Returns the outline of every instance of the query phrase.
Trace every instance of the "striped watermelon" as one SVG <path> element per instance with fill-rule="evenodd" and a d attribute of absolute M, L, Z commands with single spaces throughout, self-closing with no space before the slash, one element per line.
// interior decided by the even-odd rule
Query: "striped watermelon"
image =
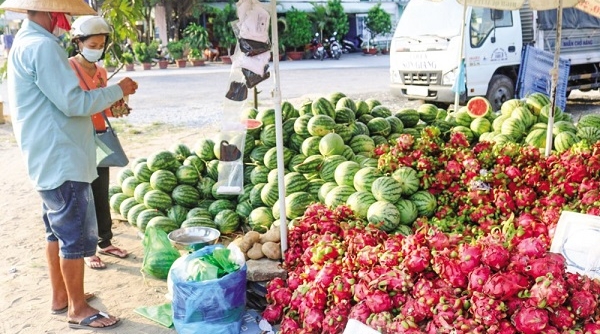
<path fill-rule="evenodd" d="M 473 133 L 476 137 L 480 137 L 481 135 L 482 134 L 488 132 L 492 130 L 492 124 L 487 118 L 481 117 L 473 120 L 470 125 L 470 128 Z"/>
<path fill-rule="evenodd" d="M 524 102 L 519 99 L 512 99 L 505 101 L 502 105 L 500 111 L 502 115 L 506 115 L 510 116 L 510 115 L 515 108 L 520 107 L 525 105 Z"/>
<path fill-rule="evenodd" d="M 371 205 L 377 201 L 373 195 L 369 192 L 365 191 L 357 191 L 349 196 L 346 202 L 349 208 L 353 210 L 357 217 L 364 219 L 367 218 L 368 209 Z"/>
<path fill-rule="evenodd" d="M 370 112 L 371 115 L 377 118 L 386 118 L 392 116 L 392 112 L 386 107 L 382 105 L 377 105 L 379 106 L 374 107 Z"/>
<path fill-rule="evenodd" d="M 252 108 L 248 108 L 243 111 L 242 110 L 242 114 L 241 118 L 244 119 L 256 119 L 256 115 L 258 114 L 258 110 L 256 108 L 250 107 Z"/>
<path fill-rule="evenodd" d="M 335 107 L 336 111 L 340 109 L 346 108 L 352 111 L 353 118 L 355 114 L 357 109 L 355 102 L 351 99 L 347 97 L 342 97 L 344 98 L 339 99 L 335 105 Z"/>
<path fill-rule="evenodd" d="M 556 151 L 560 153 L 566 151 L 571 148 L 571 146 L 578 142 L 579 140 L 576 135 L 571 132 L 560 132 L 554 139 L 554 147 Z"/>
<path fill-rule="evenodd" d="M 323 137 L 319 139 L 318 150 L 317 152 L 309 155 L 319 154 L 319 153 L 325 157 L 335 155 L 340 155 L 343 153 L 345 146 L 343 138 L 339 134 L 333 133 L 328 133 Z"/>
<path fill-rule="evenodd" d="M 268 175 L 267 182 L 274 183 L 278 182 L 278 169 L 272 169 L 269 173 Z M 288 173 L 290 172 L 284 169 L 284 175 Z"/>
<path fill-rule="evenodd" d="M 270 109 L 266 109 L 258 111 L 258 112 L 255 119 L 261 122 L 262 122 L 263 126 L 265 126 L 275 124 L 275 110 L 271 108 Z"/>
<path fill-rule="evenodd" d="M 395 204 L 400 214 L 400 224 L 405 225 L 412 225 L 417 218 L 419 214 L 418 210 L 415 204 L 411 200 L 405 199 L 401 199 Z"/>
<path fill-rule="evenodd" d="M 577 132 L 577 128 L 572 122 L 564 121 L 559 121 L 554 123 L 553 128 L 553 135 L 557 135 L 562 132 L 566 132 L 564 131 L 575 133 Z M 543 129 L 547 129 L 547 125 L 543 123 L 539 123 L 544 125 L 545 126 Z"/>
<path fill-rule="evenodd" d="M 383 136 L 379 135 L 372 135 L 371 137 L 373 140 L 375 144 L 375 146 L 378 146 L 383 145 L 388 143 L 387 138 Z"/>
<path fill-rule="evenodd" d="M 259 183 L 253 186 L 252 191 L 251 189 L 249 199 L 251 204 L 254 208 L 265 205 L 261 198 L 261 192 L 265 185 L 266 185 L 266 181 L 265 183 Z"/>
<path fill-rule="evenodd" d="M 371 135 L 371 136 L 378 135 L 385 137 L 387 137 L 391 132 L 391 126 L 389 122 L 384 118 L 380 117 L 375 117 L 367 123 L 367 126 Z"/>
<path fill-rule="evenodd" d="M 381 102 L 373 98 L 369 98 L 365 100 L 365 102 L 367 105 L 369 109 L 369 113 L 370 112 L 376 107 L 381 105 Z"/>
<path fill-rule="evenodd" d="M 354 111 L 349 108 L 343 107 L 336 109 L 335 120 L 336 124 L 349 124 L 355 121 L 356 120 Z"/>
<path fill-rule="evenodd" d="M 136 227 L 143 232 L 146 228 L 150 220 L 155 217 L 164 217 L 164 214 L 160 211 L 156 209 L 145 209 L 138 214 L 136 218 Z"/>
<path fill-rule="evenodd" d="M 397 207 L 393 204 L 389 202 L 385 201 L 377 201 L 369 206 L 367 213 L 367 218 L 368 222 L 373 224 L 377 226 L 382 230 L 386 232 L 390 232 L 396 229 L 400 223 L 400 213 Z"/>
<path fill-rule="evenodd" d="M 301 150 L 301 146 L 303 142 L 306 137 L 304 137 L 296 133 L 293 133 L 290 137 L 288 143 L 289 148 L 296 152 L 300 152 Z"/>
<path fill-rule="evenodd" d="M 400 184 L 401 190 L 401 194 L 404 196 L 409 196 L 413 194 L 418 190 L 420 185 L 420 181 L 417 172 L 413 168 L 406 166 L 402 166 L 397 169 L 393 172 L 391 176 Z"/>
<path fill-rule="evenodd" d="M 260 135 L 260 140 L 264 146 L 271 148 L 276 146 L 276 128 L 274 124 L 272 124 L 264 127 Z"/>
<path fill-rule="evenodd" d="M 219 160 L 215 160 L 217 159 L 207 162 L 207 169 L 206 176 L 214 180 L 218 180 L 218 172 Z"/>
<path fill-rule="evenodd" d="M 136 179 L 135 176 L 130 176 L 125 179 L 122 183 L 122 190 L 124 194 L 130 197 L 133 197 L 135 189 L 141 182 Z"/>
<path fill-rule="evenodd" d="M 344 145 L 344 149 L 342 153 L 341 154 L 344 158 L 350 161 L 354 159 L 356 155 L 355 154 L 349 145 Z"/>
<path fill-rule="evenodd" d="M 529 132 L 525 139 L 525 143 L 535 147 L 537 148 L 544 149 L 546 146 L 546 140 L 547 130 L 545 129 L 536 129 Z"/>
<path fill-rule="evenodd" d="M 313 101 L 311 106 L 312 114 L 316 116 L 317 115 L 324 115 L 328 116 L 332 119 L 336 118 L 335 117 L 335 108 L 333 103 L 322 97 Z"/>
<path fill-rule="evenodd" d="M 206 208 L 202 207 L 198 207 L 190 209 L 186 215 L 186 219 L 188 219 L 194 217 L 202 217 L 208 219 L 212 219 L 214 215 L 211 215 L 209 211 L 210 205 L 214 204 L 214 200 L 209 202 Z"/>
<path fill-rule="evenodd" d="M 109 184 L 108 194 L 109 198 L 113 196 L 113 195 L 118 193 L 122 193 L 122 189 L 120 185 L 111 184 L 110 186 Z"/>
<path fill-rule="evenodd" d="M 286 212 L 286 216 L 288 219 L 292 219 L 303 216 L 306 209 L 309 205 L 315 202 L 315 200 L 313 196 L 307 192 L 295 192 L 285 197 Z"/>
<path fill-rule="evenodd" d="M 342 185 L 353 186 L 355 173 L 356 174 L 361 168 L 358 163 L 351 161 L 344 161 L 337 166 L 334 173 L 334 178 L 337 184 L 341 186 Z"/>
<path fill-rule="evenodd" d="M 129 177 L 133 177 L 134 176 L 133 172 L 130 168 L 126 167 L 119 170 L 119 172 L 117 174 L 117 185 L 122 186 L 124 180 Z"/>
<path fill-rule="evenodd" d="M 276 169 L 277 167 L 277 148 L 273 147 L 266 152 L 264 157 L 264 161 L 263 161 L 265 166 L 270 169 Z M 283 147 L 283 154 L 284 166 L 288 166 L 288 165 L 293 157 L 294 156 L 294 152 L 290 149 L 286 147 Z"/>
<path fill-rule="evenodd" d="M 201 159 L 207 162 L 216 158 L 214 154 L 214 150 L 215 142 L 211 139 L 203 138 L 198 140 L 195 144 L 193 149 L 196 155 Z"/>
<path fill-rule="evenodd" d="M 417 211 L 420 216 L 432 217 L 434 215 L 437 208 L 437 200 L 435 196 L 426 190 L 420 190 L 410 196 L 410 200 L 416 205 Z"/>
<path fill-rule="evenodd" d="M 322 137 L 316 136 L 312 136 L 310 137 L 305 139 L 302 144 L 301 149 L 301 153 L 307 156 L 318 155 L 319 153 L 319 144 Z"/>
<path fill-rule="evenodd" d="M 178 162 L 175 156 L 172 152 L 168 151 L 159 151 L 150 154 L 147 159 L 147 166 L 149 170 L 153 172 L 162 169 L 171 169 L 177 166 Z"/>
<path fill-rule="evenodd" d="M 183 206 L 187 208 L 192 208 L 196 206 L 200 198 L 200 193 L 195 187 L 188 185 L 181 184 L 174 188 L 171 195 L 174 202 L 179 205 Z"/>
<path fill-rule="evenodd" d="M 190 148 L 186 145 L 182 143 L 176 143 L 171 147 L 170 151 L 174 153 L 177 160 L 181 162 L 185 161 L 185 159 L 191 155 L 192 155 Z"/>
<path fill-rule="evenodd" d="M 169 233 L 179 228 L 180 224 L 177 223 L 172 219 L 168 217 L 162 216 L 158 216 L 151 218 L 148 222 L 146 228 L 156 228 L 161 230 L 168 234 Z M 139 220 L 139 215 L 138 218 Z"/>
<path fill-rule="evenodd" d="M 264 157 L 266 153 L 271 147 L 262 145 L 259 145 L 254 148 L 250 154 L 250 160 L 253 162 L 261 165 L 264 164 Z"/>
<path fill-rule="evenodd" d="M 353 185 L 356 190 L 361 191 L 371 192 L 372 185 L 375 180 L 382 176 L 381 172 L 377 168 L 373 167 L 364 167 L 357 171 L 353 180 Z"/>
<path fill-rule="evenodd" d="M 341 155 L 331 155 L 333 156 L 326 157 L 323 161 L 321 167 L 319 171 L 320 178 L 327 182 L 335 182 L 335 171 L 338 165 L 347 160 Z"/>
<path fill-rule="evenodd" d="M 118 194 L 113 194 L 109 199 L 109 205 L 111 209 L 115 212 L 120 213 L 120 207 L 123 201 L 124 201 L 130 197 L 122 193 L 116 193 Z"/>
<path fill-rule="evenodd" d="M 283 119 L 284 121 L 293 118 L 300 117 L 299 113 L 290 102 L 286 101 L 284 101 L 281 106 Z"/>
<path fill-rule="evenodd" d="M 600 115 L 598 114 L 588 114 L 584 115 L 579 119 L 577 123 L 577 127 L 580 128 L 591 127 L 600 128 Z"/>
<path fill-rule="evenodd" d="M 393 203 L 397 202 L 401 198 L 402 192 L 402 188 L 400 183 L 393 178 L 389 176 L 383 176 L 376 179 L 373 183 L 371 189 L 374 197 L 379 201 L 385 201 Z"/>
<path fill-rule="evenodd" d="M 320 202 L 325 203 L 325 198 L 326 200 L 327 195 L 330 191 L 338 186 L 336 182 L 327 182 L 323 183 L 318 192 L 318 198 Z"/>
<path fill-rule="evenodd" d="M 347 96 L 343 93 L 339 92 L 334 92 L 330 94 L 327 99 L 331 104 L 335 106 L 341 99 L 346 97 Z"/>
<path fill-rule="evenodd" d="M 428 124 L 432 123 L 436 118 L 437 117 L 438 109 L 436 106 L 431 104 L 426 103 L 421 105 L 417 108 L 417 111 L 419 115 L 420 120 Z"/>
<path fill-rule="evenodd" d="M 237 213 L 242 223 L 246 222 L 249 215 L 254 208 L 248 199 L 247 201 L 238 202 L 235 212 Z"/>
<path fill-rule="evenodd" d="M 580 127 L 577 132 L 576 135 L 579 139 L 584 140 L 589 144 L 593 144 L 600 140 L 600 128 L 592 127 Z"/>
<path fill-rule="evenodd" d="M 400 119 L 394 116 L 389 116 L 385 118 L 390 125 L 390 132 L 399 134 L 403 132 L 404 128 L 404 125 Z"/>
<path fill-rule="evenodd" d="M 130 209 L 139 204 L 133 197 L 129 197 L 121 202 L 117 212 L 124 218 L 127 219 L 128 214 Z M 142 204 L 144 207 L 146 206 Z"/>
<path fill-rule="evenodd" d="M 325 181 L 321 179 L 313 179 L 309 181 L 308 180 L 308 185 L 306 188 L 306 192 L 307 192 L 312 195 L 315 199 L 319 198 L 319 191 L 321 188 L 324 183 L 325 185 Z"/>
<path fill-rule="evenodd" d="M 167 170 L 159 170 L 154 172 L 150 178 L 150 184 L 153 189 L 160 190 L 167 193 L 171 193 L 173 189 L 177 186 L 178 182 L 177 178 L 175 174 Z"/>
<path fill-rule="evenodd" d="M 261 199 L 264 204 L 270 207 L 272 207 L 279 197 L 278 188 L 278 184 L 276 183 L 268 183 L 264 185 L 264 186 L 261 190 Z"/>
<path fill-rule="evenodd" d="M 322 137 L 329 133 L 333 132 L 336 124 L 334 119 L 335 115 L 332 118 L 328 115 L 323 115 L 319 114 L 312 117 L 309 121 L 307 125 L 307 130 L 311 136 L 318 136 Z"/>
<path fill-rule="evenodd" d="M 470 116 L 474 118 L 484 117 L 490 113 L 495 111 L 490 103 L 486 98 L 482 97 L 472 97 L 467 103 L 467 111 Z"/>
<path fill-rule="evenodd" d="M 511 117 L 503 122 L 502 124 L 500 133 L 507 136 L 516 142 L 519 142 L 525 134 L 526 130 L 525 124 L 518 118 L 513 118 Z"/>
<path fill-rule="evenodd" d="M 451 129 L 451 133 L 461 133 L 465 136 L 467 141 L 470 143 L 471 143 L 475 140 L 475 136 L 473 132 L 470 128 L 463 126 L 456 126 Z"/>
<path fill-rule="evenodd" d="M 257 165 L 253 170 L 252 170 L 250 178 L 252 184 L 256 185 L 257 184 L 262 183 L 266 183 L 268 179 L 268 175 L 270 171 L 270 169 L 264 166 Z"/>
<path fill-rule="evenodd" d="M 299 116 L 308 115 L 312 115 L 312 101 L 308 101 L 302 104 L 298 111 L 299 112 Z"/>
<path fill-rule="evenodd" d="M 140 163 L 136 165 L 135 165 L 133 169 L 133 173 L 137 180 L 141 182 L 149 182 L 151 176 L 153 172 L 149 169 L 147 163 Z"/>
<path fill-rule="evenodd" d="M 186 219 L 189 212 L 190 211 L 186 208 L 182 206 L 178 205 L 173 206 L 167 210 L 167 217 L 168 217 L 172 220 L 179 226 L 180 226 L 182 222 Z"/>
<path fill-rule="evenodd" d="M 531 110 L 535 115 L 539 115 L 543 107 L 550 104 L 551 102 L 548 96 L 542 93 L 535 92 L 530 95 L 526 98 L 525 102 L 529 107 Z"/>
<path fill-rule="evenodd" d="M 269 208 L 265 207 L 260 207 L 253 209 L 248 218 L 248 223 L 251 229 L 260 233 L 264 233 L 268 231 L 272 224 L 274 219 L 272 212 Z"/>
<path fill-rule="evenodd" d="M 244 147 L 243 156 L 244 159 L 247 159 L 252 151 L 256 145 L 257 142 L 253 136 L 248 133 L 247 133 L 245 137 Z M 260 138 L 260 133 L 259 136 Z"/>
<path fill-rule="evenodd" d="M 355 101 L 356 109 L 356 117 L 359 117 L 365 114 L 368 114 L 370 111 L 369 105 L 364 101 L 362 100 L 357 100 Z"/>
<path fill-rule="evenodd" d="M 158 190 L 149 190 L 143 197 L 143 204 L 148 208 L 160 210 L 165 212 L 173 206 L 173 201 L 171 197 L 166 193 L 162 191 Z"/>
<path fill-rule="evenodd" d="M 209 207 L 208 206 L 208 211 L 212 217 L 216 216 L 218 213 L 224 210 L 234 210 L 236 206 L 236 204 L 232 201 L 224 199 L 218 199 L 211 203 Z"/>
<path fill-rule="evenodd" d="M 324 157 L 320 155 L 311 155 L 313 156 L 308 156 L 302 164 L 296 166 L 296 171 L 303 174 L 308 174 L 318 172 L 322 167 L 322 165 L 324 161 Z"/>
<path fill-rule="evenodd" d="M 217 227 L 213 220 L 203 217 L 191 217 L 187 219 L 181 224 L 181 228 L 192 227 L 206 227 L 215 228 L 216 230 Z"/>
<path fill-rule="evenodd" d="M 185 159 L 183 163 L 184 166 L 192 166 L 195 168 L 199 175 L 202 175 L 206 168 L 206 166 L 205 162 L 196 155 L 194 154 Z"/>
<path fill-rule="evenodd" d="M 369 114 L 365 114 L 357 118 L 357 121 L 362 122 L 364 124 L 366 124 L 371 120 L 375 118 L 373 115 Z"/>
<path fill-rule="evenodd" d="M 411 128 L 418 124 L 420 117 L 418 111 L 414 109 L 409 108 L 405 108 L 398 111 L 394 114 L 394 116 L 402 121 L 403 125 L 407 128 Z"/>
<path fill-rule="evenodd" d="M 527 128 L 531 127 L 537 121 L 537 117 L 533 114 L 530 112 L 529 108 L 525 107 L 517 107 L 519 108 L 515 108 L 511 114 L 510 118 L 517 118 L 521 120 L 525 126 Z"/>
<path fill-rule="evenodd" d="M 295 133 L 303 137 L 304 138 L 311 136 L 310 132 L 308 130 L 308 124 L 311 119 L 314 116 L 311 114 L 307 114 L 299 117 L 295 120 L 294 125 L 294 129 Z"/>
<path fill-rule="evenodd" d="M 294 155 L 290 161 L 288 166 L 291 171 L 296 171 L 296 166 L 300 165 L 301 164 L 305 161 L 307 157 L 304 154 L 300 153 L 295 155 Z"/>
<path fill-rule="evenodd" d="M 175 175 L 179 184 L 185 184 L 194 186 L 198 183 L 200 175 L 199 176 L 198 172 L 195 167 L 191 166 L 180 166 L 175 173 Z"/>
<path fill-rule="evenodd" d="M 303 174 L 296 172 L 290 172 L 284 176 L 285 191 L 287 195 L 292 194 L 298 192 L 303 192 L 307 189 L 309 182 Z"/>
<path fill-rule="evenodd" d="M 219 212 L 215 215 L 214 220 L 218 230 L 223 234 L 230 234 L 238 230 L 239 224 L 239 219 L 238 215 L 234 210 L 226 209 Z"/>
<path fill-rule="evenodd" d="M 537 115 L 537 122 L 549 123 L 548 122 L 548 120 L 550 116 L 551 109 L 551 105 L 549 104 L 541 108 L 539 115 Z M 557 106 L 555 106 L 555 110 L 554 115 L 555 120 L 562 120 L 563 111 Z"/>
<path fill-rule="evenodd" d="M 337 206 L 345 204 L 350 195 L 357 191 L 353 187 L 345 185 L 341 186 L 337 186 L 329 191 L 325 197 L 325 203 L 328 207 L 333 208 L 337 207 Z"/>
<path fill-rule="evenodd" d="M 364 154 L 370 157 L 375 149 L 375 143 L 372 138 L 366 135 L 358 135 L 353 137 L 349 144 L 355 154 Z"/>
<path fill-rule="evenodd" d="M 338 134 L 342 139 L 344 143 L 345 144 L 349 143 L 353 136 L 354 136 L 353 131 L 350 126 L 348 126 L 344 124 L 337 124 L 334 128 L 334 133 Z"/>
<path fill-rule="evenodd" d="M 216 182 L 215 180 L 209 177 L 204 177 L 206 178 L 203 178 L 198 182 L 197 189 L 199 192 L 201 197 L 205 199 L 212 199 L 212 189 L 214 185 Z"/>
<path fill-rule="evenodd" d="M 144 204 L 139 203 L 131 207 L 127 213 L 127 220 L 129 224 L 135 227 L 137 227 L 137 218 L 140 213 L 145 210 L 148 209 Z"/>
<path fill-rule="evenodd" d="M 144 203 L 144 197 L 147 192 L 153 189 L 150 184 L 149 182 L 143 182 L 136 186 L 136 187 L 134 191 L 134 199 L 139 203 Z"/>

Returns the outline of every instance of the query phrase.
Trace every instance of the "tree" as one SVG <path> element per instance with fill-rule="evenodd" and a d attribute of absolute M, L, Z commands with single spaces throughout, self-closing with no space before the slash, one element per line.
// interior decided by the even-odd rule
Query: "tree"
<path fill-rule="evenodd" d="M 219 46 L 227 49 L 228 55 L 231 55 L 231 49 L 237 42 L 237 40 L 230 22 L 237 20 L 237 15 L 235 7 L 230 2 L 221 10 L 216 10 L 215 16 L 212 18 L 213 30 L 214 35 L 218 42 Z"/>
<path fill-rule="evenodd" d="M 327 24 L 330 19 L 328 8 L 321 4 L 312 3 L 313 8 L 313 12 L 309 14 L 309 16 L 313 24 L 314 30 L 320 34 L 321 38 L 323 37 L 324 30 Z"/>
<path fill-rule="evenodd" d="M 365 23 L 367 28 L 371 33 L 371 39 L 374 39 L 378 35 L 387 34 L 392 31 L 391 17 L 386 11 L 381 8 L 381 4 L 379 3 L 368 11 L 367 17 Z"/>
<path fill-rule="evenodd" d="M 324 31 L 328 36 L 332 36 L 335 31 L 339 39 L 346 35 L 349 31 L 349 26 L 348 17 L 346 13 L 340 0 L 328 0 L 326 8 L 328 13 L 328 19 L 326 22 Z"/>
<path fill-rule="evenodd" d="M 312 36 L 312 27 L 307 13 L 292 7 L 292 9 L 287 12 L 285 18 L 287 28 L 285 33 L 283 34 L 282 38 L 284 45 L 292 48 L 296 51 L 299 48 L 309 43 Z"/>

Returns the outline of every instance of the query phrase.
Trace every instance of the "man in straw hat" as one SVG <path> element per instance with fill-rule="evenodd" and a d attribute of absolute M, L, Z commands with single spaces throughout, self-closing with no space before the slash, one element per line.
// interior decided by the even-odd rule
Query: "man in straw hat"
<path fill-rule="evenodd" d="M 10 109 L 14 132 L 19 146 L 23 154 L 29 175 L 43 202 L 42 218 L 45 224 L 47 239 L 46 255 L 49 268 L 52 293 L 51 309 L 54 314 L 68 312 L 68 323 L 71 328 L 103 329 L 112 328 L 120 323 L 118 318 L 99 311 L 89 305 L 86 301 L 94 295 L 84 294 L 84 257 L 95 255 L 98 235 L 92 192 L 90 184 L 97 176 L 96 169 L 94 131 L 90 116 L 99 110 L 103 110 L 127 95 L 134 94 L 138 85 L 129 78 L 122 79 L 117 85 L 89 91 L 83 91 L 75 74 L 69 64 L 66 53 L 53 33 L 57 27 L 69 31 L 69 21 L 64 14 L 78 15 L 95 14 L 93 10 L 81 0 L 6 0 L 0 8 L 11 11 L 26 12 L 28 17 L 17 34 L 8 57 L 7 71 Z"/>

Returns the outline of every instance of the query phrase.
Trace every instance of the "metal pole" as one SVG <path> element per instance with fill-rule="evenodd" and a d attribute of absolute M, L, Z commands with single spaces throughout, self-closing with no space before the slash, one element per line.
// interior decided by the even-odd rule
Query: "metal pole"
<path fill-rule="evenodd" d="M 561 44 L 563 8 L 563 0 L 559 0 L 557 14 L 557 26 L 555 48 L 554 61 L 553 68 L 550 73 L 551 77 L 551 109 L 548 116 L 548 121 L 545 152 L 545 156 L 547 157 L 551 154 L 553 142 L 553 127 L 555 112 L 557 88 L 559 73 L 560 56 Z"/>
<path fill-rule="evenodd" d="M 271 38 L 273 57 L 273 69 L 272 74 L 274 81 L 274 88 L 272 94 L 274 105 L 275 115 L 276 137 L 277 164 L 278 174 L 278 184 L 280 216 L 280 225 L 281 247 L 282 254 L 287 250 L 288 246 L 287 231 L 288 233 L 285 204 L 284 164 L 284 149 L 282 127 L 282 119 L 281 96 L 279 62 L 279 48 L 277 22 L 277 13 L 276 0 L 271 0 Z"/>
<path fill-rule="evenodd" d="M 460 44 L 460 48 L 458 54 L 458 61 L 457 76 L 462 75 L 462 71 L 461 71 L 464 54 L 465 29 L 465 24 L 467 24 L 466 20 L 467 6 L 467 1 L 464 1 L 462 19 L 463 17 L 460 35 L 461 39 Z M 460 92 L 460 88 L 456 87 L 455 97 L 454 104 L 454 112 L 457 112 L 459 108 Z M 455 80 L 459 80 L 458 76 Z"/>

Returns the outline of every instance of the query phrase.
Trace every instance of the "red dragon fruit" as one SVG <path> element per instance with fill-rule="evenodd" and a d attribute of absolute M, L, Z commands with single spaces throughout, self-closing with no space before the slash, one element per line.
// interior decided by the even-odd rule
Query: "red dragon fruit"
<path fill-rule="evenodd" d="M 458 250 L 458 254 L 460 262 L 460 268 L 463 273 L 467 274 L 472 272 L 476 268 L 480 265 L 481 261 L 482 251 L 479 245 L 465 244 L 461 244 Z"/>
<path fill-rule="evenodd" d="M 322 327 L 323 321 L 325 317 L 323 310 L 319 310 L 312 308 L 308 308 L 306 312 L 303 317 L 303 328 L 307 330 L 308 333 L 322 333 Z"/>
<path fill-rule="evenodd" d="M 299 330 L 300 327 L 297 321 L 289 317 L 284 317 L 284 318 L 281 323 L 280 328 L 282 334 L 297 334 Z"/>
<path fill-rule="evenodd" d="M 389 312 L 388 311 L 385 311 L 377 313 L 372 313 L 368 318 L 366 324 L 370 326 L 372 328 L 380 332 L 385 332 L 390 323 L 391 323 L 394 316 Z"/>
<path fill-rule="evenodd" d="M 496 324 L 488 327 L 487 332 L 489 334 L 516 334 L 517 332 L 516 328 L 511 324 L 509 320 L 505 319 L 502 319 Z"/>
<path fill-rule="evenodd" d="M 526 307 L 518 310 L 512 317 L 512 321 L 517 330 L 518 330 L 524 334 L 536 334 L 541 333 L 544 329 L 548 327 L 549 319 L 547 310 L 540 309 L 535 307 Z"/>
<path fill-rule="evenodd" d="M 549 319 L 551 324 L 558 329 L 565 330 L 572 328 L 576 323 L 575 319 L 575 315 L 571 311 L 571 310 L 563 306 L 559 306 L 561 307 L 556 308 L 549 312 Z"/>
<path fill-rule="evenodd" d="M 564 259 L 562 255 L 551 253 L 547 253 L 544 257 L 531 260 L 528 265 L 525 269 L 525 273 L 529 276 L 534 279 L 550 274 L 554 277 L 561 277 L 565 271 L 565 263 Z"/>
<path fill-rule="evenodd" d="M 538 237 L 532 237 L 521 240 L 517 245 L 515 251 L 520 254 L 533 258 L 538 258 L 543 256 L 546 252 L 549 247 L 547 240 L 544 237 L 540 236 Z"/>
<path fill-rule="evenodd" d="M 373 313 L 378 313 L 386 311 L 390 311 L 392 308 L 392 301 L 389 295 L 385 292 L 378 290 L 376 290 L 367 295 L 365 299 L 366 304 Z"/>
<path fill-rule="evenodd" d="M 482 292 L 491 297 L 496 299 L 503 300 L 507 300 L 516 295 L 520 291 L 526 288 L 519 284 L 519 274 L 512 272 L 500 272 L 502 273 L 497 273 L 491 276 L 483 285 Z"/>
<path fill-rule="evenodd" d="M 366 322 L 371 312 L 370 308 L 367 305 L 365 301 L 361 301 L 352 307 L 348 316 L 349 319 L 354 319 L 363 323 L 367 323 Z"/>
<path fill-rule="evenodd" d="M 327 289 L 332 282 L 334 278 L 339 274 L 341 270 L 340 266 L 336 263 L 325 263 L 319 271 L 316 276 L 313 283 L 322 288 Z"/>
<path fill-rule="evenodd" d="M 594 314 L 597 306 L 597 298 L 590 292 L 586 290 L 573 291 L 569 299 L 569 303 L 573 312 L 577 318 L 582 319 L 588 318 Z"/>
<path fill-rule="evenodd" d="M 272 324 L 277 323 L 279 322 L 283 314 L 283 305 L 271 304 L 269 304 L 265 309 L 262 314 L 262 316 L 264 319 Z"/>
<path fill-rule="evenodd" d="M 539 308 L 547 308 L 545 307 L 555 308 L 563 304 L 568 297 L 568 292 L 565 281 L 561 277 L 555 278 L 549 273 L 546 277 L 538 277 L 535 284 L 530 288 L 530 304 Z"/>
<path fill-rule="evenodd" d="M 598 323 L 586 323 L 585 325 L 584 323 L 583 330 L 584 334 L 600 334 L 600 324 Z"/>
<path fill-rule="evenodd" d="M 468 283 L 466 275 L 461 271 L 460 266 L 460 262 L 456 259 L 451 259 L 444 255 L 435 255 L 433 261 L 433 268 L 436 273 L 453 287 L 456 288 L 466 288 Z"/>
<path fill-rule="evenodd" d="M 428 268 L 431 256 L 429 248 L 423 246 L 416 249 L 407 253 L 404 259 L 403 264 L 410 272 L 414 273 L 418 273 L 423 271 Z"/>
<path fill-rule="evenodd" d="M 395 317 L 391 321 L 384 332 L 390 333 L 415 334 L 422 334 L 418 326 L 411 318 L 407 318 L 400 314 Z"/>
<path fill-rule="evenodd" d="M 491 269 L 487 266 L 483 265 L 476 268 L 472 270 L 472 272 L 468 274 L 469 280 L 469 284 L 468 286 L 469 290 L 474 291 L 482 292 L 484 284 L 486 283 L 492 274 Z"/>
<path fill-rule="evenodd" d="M 340 276 L 336 276 L 333 281 L 332 285 L 329 286 L 328 291 L 329 295 L 333 297 L 333 303 L 335 304 L 340 303 L 345 300 L 350 300 L 352 297 L 352 290 L 354 286 L 355 279 L 349 274 L 344 273 Z"/>
<path fill-rule="evenodd" d="M 493 243 L 485 245 L 483 250 L 481 259 L 483 263 L 487 265 L 492 269 L 498 271 L 504 268 L 508 264 L 510 257 L 510 253 L 505 247 L 498 243 Z"/>
<path fill-rule="evenodd" d="M 313 286 L 307 291 L 306 295 L 306 301 L 310 307 L 316 309 L 321 310 L 325 309 L 327 301 L 327 291 L 321 287 Z"/>
<path fill-rule="evenodd" d="M 348 316 L 350 312 L 350 304 L 348 301 L 344 301 L 333 305 L 330 309 L 326 310 L 325 315 L 322 326 L 323 330 L 322 334 L 340 334 L 343 332 L 348 320 Z"/>
<path fill-rule="evenodd" d="M 420 302 L 409 296 L 406 301 L 401 310 L 401 314 L 406 317 L 413 317 L 414 321 L 418 323 L 424 320 L 433 316 L 432 312 L 431 307 L 422 302 Z"/>
<path fill-rule="evenodd" d="M 471 306 L 470 311 L 475 319 L 480 323 L 486 326 L 490 326 L 498 323 L 498 321 L 506 317 L 506 307 L 503 302 L 498 299 L 491 298 L 483 294 L 478 292 L 474 292 L 471 298 Z"/>
<path fill-rule="evenodd" d="M 556 328 L 552 326 L 547 326 L 545 329 L 540 332 L 540 334 L 561 334 L 561 332 Z"/>
<path fill-rule="evenodd" d="M 280 305 L 286 306 L 289 305 L 292 297 L 292 292 L 289 288 L 282 287 L 268 293 L 267 293 L 266 297 L 267 301 L 272 302 L 275 304 Z"/>

